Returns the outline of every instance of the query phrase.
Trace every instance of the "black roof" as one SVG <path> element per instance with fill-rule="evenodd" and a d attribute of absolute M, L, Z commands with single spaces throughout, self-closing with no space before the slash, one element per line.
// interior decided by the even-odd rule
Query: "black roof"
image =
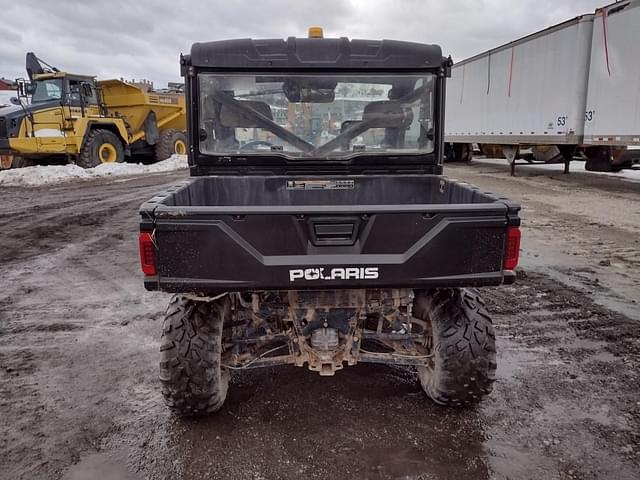
<path fill-rule="evenodd" d="M 286 40 L 280 39 L 242 39 L 197 43 L 192 46 L 190 58 L 185 56 L 184 62 L 190 66 L 229 69 L 245 68 L 292 69 L 302 68 L 339 69 L 431 69 L 441 67 L 444 61 L 440 47 L 435 45 L 389 40 L 350 40 L 346 38 L 299 38 L 291 37 Z"/>

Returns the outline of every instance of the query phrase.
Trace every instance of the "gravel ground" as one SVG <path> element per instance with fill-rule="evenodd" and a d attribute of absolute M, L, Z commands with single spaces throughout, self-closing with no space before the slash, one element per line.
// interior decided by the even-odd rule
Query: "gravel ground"
<path fill-rule="evenodd" d="M 365 365 L 349 368 L 328 379 L 292 366 L 235 374 L 225 408 L 207 419 L 187 420 L 172 417 L 162 403 L 157 378 L 160 323 L 169 295 L 144 291 L 137 260 L 138 206 L 154 193 L 186 176 L 184 171 L 140 178 L 100 179 L 49 187 L 0 189 L 0 268 L 0 477 L 10 479 L 64 478 L 69 479 L 331 478 L 412 479 L 640 479 L 640 308 L 640 188 L 638 184 L 584 173 L 562 174 L 534 167 L 519 168 L 517 177 L 509 178 L 506 166 L 475 162 L 470 165 L 447 165 L 447 174 L 523 202 L 523 255 L 517 284 L 483 291 L 494 317 L 499 353 L 498 381 L 491 397 L 471 410 L 443 409 L 426 400 L 411 370 Z"/>

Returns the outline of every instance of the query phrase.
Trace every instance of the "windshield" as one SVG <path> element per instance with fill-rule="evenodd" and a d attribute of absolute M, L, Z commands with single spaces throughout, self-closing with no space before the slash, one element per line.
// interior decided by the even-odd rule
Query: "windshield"
<path fill-rule="evenodd" d="M 38 80 L 34 82 L 33 81 L 34 87 L 32 98 L 32 103 L 44 102 L 54 100 L 58 100 L 62 99 L 62 79 L 49 79 L 47 80 Z"/>
<path fill-rule="evenodd" d="M 283 75 L 279 76 L 211 74 L 199 74 L 200 104 L 199 133 L 201 152 L 213 154 L 245 154 L 271 152 L 293 158 L 341 158 L 358 154 L 412 154 L 432 152 L 434 144 L 433 105 L 434 77 L 430 74 L 408 75 Z"/>

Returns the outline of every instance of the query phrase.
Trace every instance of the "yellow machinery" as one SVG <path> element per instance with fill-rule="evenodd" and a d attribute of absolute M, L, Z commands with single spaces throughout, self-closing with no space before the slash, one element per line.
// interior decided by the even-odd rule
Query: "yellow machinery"
<path fill-rule="evenodd" d="M 29 93 L 22 82 L 22 94 L 31 94 L 31 102 L 0 109 L 0 152 L 3 168 L 22 166 L 37 163 L 58 163 L 71 161 L 85 168 L 93 167 L 103 163 L 122 162 L 127 157 L 139 154 L 153 155 L 157 161 L 164 159 L 175 153 L 185 154 L 187 149 L 184 95 L 180 93 L 147 92 L 141 88 L 119 80 L 96 81 L 95 77 L 61 72 L 38 59 L 31 52 L 27 56 L 27 71 L 31 80 Z"/>

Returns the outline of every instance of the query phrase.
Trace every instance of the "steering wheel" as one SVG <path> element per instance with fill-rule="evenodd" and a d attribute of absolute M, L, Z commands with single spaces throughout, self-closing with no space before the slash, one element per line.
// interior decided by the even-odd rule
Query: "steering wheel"
<path fill-rule="evenodd" d="M 268 147 L 272 147 L 273 145 L 272 143 L 267 141 L 261 140 L 255 140 L 249 142 L 245 144 L 240 147 L 240 150 L 257 150 L 257 147 L 264 146 Z"/>

